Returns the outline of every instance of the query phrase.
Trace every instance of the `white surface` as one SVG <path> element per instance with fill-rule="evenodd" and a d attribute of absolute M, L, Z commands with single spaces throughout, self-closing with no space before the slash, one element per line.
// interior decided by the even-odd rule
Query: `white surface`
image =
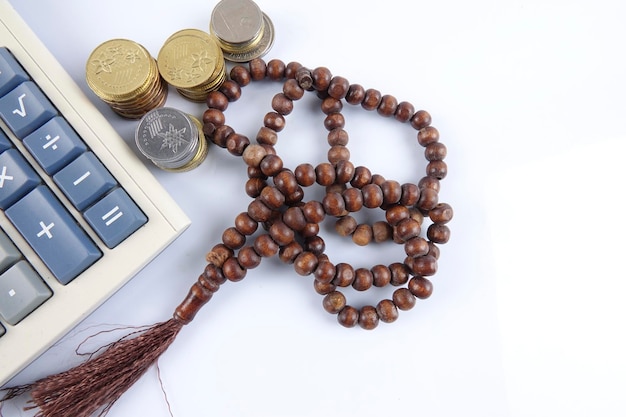
<path fill-rule="evenodd" d="M 238 284 L 225 284 L 160 361 L 161 376 L 174 415 L 257 416 L 423 415 L 428 416 L 623 416 L 626 412 L 626 361 L 623 248 L 623 181 L 626 171 L 621 159 L 626 150 L 624 54 L 626 4 L 620 1 L 495 1 L 385 2 L 320 0 L 315 2 L 259 1 L 259 6 L 274 22 L 278 37 L 266 59 L 296 60 L 308 66 L 327 66 L 333 73 L 428 109 L 448 148 L 450 173 L 443 183 L 441 198 L 455 207 L 451 242 L 443 248 L 433 296 L 390 325 L 381 324 L 374 332 L 342 328 L 320 307 L 321 297 L 311 290 L 311 277 L 301 277 L 276 260 L 266 261 Z M 168 318 L 204 266 L 203 256 L 249 202 L 242 189 L 246 174 L 240 161 L 215 146 L 203 167 L 184 175 L 153 171 L 194 221 L 190 229 L 155 261 L 78 328 L 14 379 L 15 384 L 26 382 L 78 363 L 73 348 L 90 334 L 117 325 L 148 324 Z M 136 2 L 112 0 L 106 2 L 13 0 L 14 4 L 85 92 L 84 69 L 87 56 L 101 41 L 122 36 L 141 43 L 156 55 L 164 40 L 174 31 L 189 27 L 207 29 L 213 3 L 192 0 Z M 416 181 L 423 173 L 422 154 L 410 129 L 352 108 L 346 114 L 353 161 L 399 181 Z M 287 166 L 324 160 L 327 146 L 319 112 L 310 107 L 311 100 L 297 103 L 276 148 Z M 154 369 L 117 402 L 109 416 L 149 415 L 155 417 L 170 415 Z M 244 88 L 244 98 L 227 109 L 227 122 L 248 136 L 254 136 L 278 84 Z M 329 257 L 354 262 L 401 258 L 399 247 L 381 253 L 328 239 Z M 120 120 L 101 103 L 97 103 L 122 135 L 132 141 L 135 122 Z M 185 102 L 173 91 L 167 103 L 200 116 L 204 106 Z M 11 403 L 2 410 L 8 416 L 29 415 Z M 350 294 L 355 303 L 366 297 Z"/>

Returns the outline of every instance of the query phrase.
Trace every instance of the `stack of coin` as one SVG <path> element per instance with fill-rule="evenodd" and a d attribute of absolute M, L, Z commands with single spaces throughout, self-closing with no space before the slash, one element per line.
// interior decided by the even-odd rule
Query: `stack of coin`
<path fill-rule="evenodd" d="M 211 16 L 210 27 L 210 33 L 214 35 L 223 51 L 225 59 L 235 62 L 246 62 L 264 55 L 270 50 L 274 41 L 274 29 L 273 24 L 266 14 L 262 12 L 255 2 L 248 0 L 222 0 L 214 8 Z"/>
<path fill-rule="evenodd" d="M 167 97 L 168 87 L 159 73 L 156 61 L 144 47 L 133 41 L 125 39 L 112 39 L 101 44 L 93 50 L 87 61 L 86 70 L 86 80 L 88 85 L 94 93 L 120 115 L 127 118 L 138 119 L 152 109 L 163 106 Z"/>
<path fill-rule="evenodd" d="M 175 33 L 166 40 L 159 53 L 157 59 L 158 69 L 162 77 L 170 84 L 175 87 L 180 94 L 191 100 L 200 102 L 205 100 L 209 92 L 216 90 L 220 87 L 226 78 L 225 62 L 223 52 L 213 37 L 206 32 L 196 29 L 185 29 Z"/>
<path fill-rule="evenodd" d="M 143 116 L 136 130 L 135 141 L 140 152 L 160 168 L 172 172 L 181 172 L 188 171 L 200 165 L 206 157 L 208 152 L 208 143 L 202 130 L 202 123 L 196 118 L 169 106 L 152 110 Z"/>

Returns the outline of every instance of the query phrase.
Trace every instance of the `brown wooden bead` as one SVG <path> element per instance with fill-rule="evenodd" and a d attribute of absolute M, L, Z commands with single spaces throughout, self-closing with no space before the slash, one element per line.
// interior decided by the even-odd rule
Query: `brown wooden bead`
<path fill-rule="evenodd" d="M 371 330 L 375 329 L 378 325 L 379 321 L 379 317 L 377 313 L 376 308 L 372 306 L 363 306 L 359 313 L 359 317 L 358 322 L 360 327 L 366 330 Z"/>
<path fill-rule="evenodd" d="M 383 95 L 377 109 L 378 114 L 384 117 L 389 117 L 393 116 L 396 112 L 398 105 L 397 99 L 393 96 L 389 95 Z"/>
<path fill-rule="evenodd" d="M 328 94 L 332 97 L 340 100 L 346 97 L 350 87 L 350 83 L 346 78 L 339 76 L 334 76 L 331 80 L 328 89 Z"/>
<path fill-rule="evenodd" d="M 406 183 L 401 186 L 402 190 L 402 194 L 399 203 L 405 206 L 412 206 L 416 204 L 419 199 L 420 194 L 420 190 L 418 186 L 414 184 L 410 183 Z"/>
<path fill-rule="evenodd" d="M 247 214 L 253 219 L 258 222 L 265 222 L 270 219 L 273 211 L 258 198 L 254 199 L 248 206 Z"/>
<path fill-rule="evenodd" d="M 401 240 L 399 241 L 405 242 L 415 237 L 418 237 L 421 232 L 421 227 L 419 223 L 411 218 L 401 220 L 395 227 L 395 232 L 396 236 Z"/>
<path fill-rule="evenodd" d="M 410 217 L 411 218 L 416 221 L 421 225 L 423 224 L 424 216 L 419 209 L 415 207 L 412 207 L 409 209 Z"/>
<path fill-rule="evenodd" d="M 332 80 L 332 75 L 329 69 L 325 67 L 318 67 L 311 71 L 311 73 L 313 80 L 313 88 L 319 91 L 323 91 L 327 90 L 330 84 L 331 78 Z"/>
<path fill-rule="evenodd" d="M 314 184 L 316 180 L 316 176 L 315 169 L 310 163 L 304 163 L 297 166 L 294 173 L 297 183 L 305 188 Z"/>
<path fill-rule="evenodd" d="M 335 265 L 336 271 L 335 277 L 333 280 L 334 284 L 340 287 L 347 287 L 351 285 L 355 278 L 355 271 L 353 267 L 349 264 L 345 263 L 339 263 Z"/>
<path fill-rule="evenodd" d="M 217 91 L 212 91 L 207 94 L 206 103 L 209 108 L 213 108 L 221 111 L 225 111 L 228 107 L 229 101 L 227 96 L 221 92 Z"/>
<path fill-rule="evenodd" d="M 315 170 L 316 174 L 316 182 L 323 186 L 327 186 L 331 185 L 335 182 L 336 174 L 334 167 L 329 163 L 321 163 L 316 166 Z"/>
<path fill-rule="evenodd" d="M 300 231 L 306 226 L 307 222 L 302 210 L 300 207 L 290 207 L 286 209 L 283 215 L 283 221 L 291 228 L 295 231 Z"/>
<path fill-rule="evenodd" d="M 402 123 L 408 122 L 413 116 L 415 112 L 415 107 L 410 103 L 405 101 L 401 101 L 397 106 L 396 111 L 394 115 L 395 119 Z"/>
<path fill-rule="evenodd" d="M 435 223 L 430 225 L 427 230 L 427 236 L 432 242 L 440 244 L 444 244 L 448 242 L 450 238 L 450 230 L 448 226 L 444 224 L 439 224 Z"/>
<path fill-rule="evenodd" d="M 431 296 L 433 290 L 433 286 L 431 282 L 427 278 L 421 277 L 415 277 L 410 280 L 408 286 L 408 290 L 416 297 L 420 299 L 425 299 Z"/>
<path fill-rule="evenodd" d="M 273 110 L 282 115 L 286 115 L 290 114 L 293 110 L 294 106 L 293 101 L 282 93 L 277 93 L 273 98 L 271 104 Z"/>
<path fill-rule="evenodd" d="M 329 131 L 339 128 L 343 128 L 345 125 L 345 119 L 342 113 L 331 113 L 326 116 L 324 120 L 324 127 Z"/>
<path fill-rule="evenodd" d="M 270 209 L 278 209 L 284 204 L 285 200 L 284 196 L 277 188 L 268 186 L 263 189 L 259 197 Z"/>
<path fill-rule="evenodd" d="M 218 291 L 220 287 L 220 285 L 216 282 L 208 278 L 206 274 L 202 273 L 198 278 L 197 282 L 205 289 L 214 293 Z"/>
<path fill-rule="evenodd" d="M 377 221 L 372 224 L 373 237 L 374 241 L 378 243 L 386 241 L 392 239 L 393 235 L 393 229 L 391 225 L 386 222 L 382 221 Z"/>
<path fill-rule="evenodd" d="M 234 134 L 234 130 L 230 126 L 222 125 L 223 126 L 218 126 L 215 130 L 211 139 L 217 145 L 223 148 L 226 148 L 227 140 L 230 135 Z"/>
<path fill-rule="evenodd" d="M 449 204 L 445 203 L 438 203 L 434 208 L 430 210 L 429 215 L 430 219 L 435 223 L 441 224 L 445 224 L 452 220 L 453 216 L 453 209 Z"/>
<path fill-rule="evenodd" d="M 335 182 L 335 183 L 331 185 L 326 187 L 325 190 L 327 193 L 336 192 L 342 194 L 347 188 L 345 184 L 339 184 Z"/>
<path fill-rule="evenodd" d="M 322 201 L 325 212 L 329 215 L 338 217 L 343 215 L 346 213 L 345 202 L 341 194 L 336 192 L 326 193 Z"/>
<path fill-rule="evenodd" d="M 338 314 L 346 305 L 346 298 L 341 292 L 337 291 L 333 291 L 325 296 L 323 300 L 323 307 L 328 313 L 333 314 Z"/>
<path fill-rule="evenodd" d="M 437 161 L 432 161 L 427 164 L 426 170 L 426 174 L 429 176 L 434 177 L 441 180 L 447 176 L 447 164 L 443 161 L 439 160 Z"/>
<path fill-rule="evenodd" d="M 330 131 L 327 136 L 327 141 L 330 146 L 346 146 L 349 141 L 349 137 L 347 132 L 342 128 L 338 128 Z"/>
<path fill-rule="evenodd" d="M 438 192 L 431 188 L 423 188 L 421 192 L 420 198 L 417 204 L 418 208 L 424 211 L 428 211 L 432 209 L 437 205 L 438 201 Z"/>
<path fill-rule="evenodd" d="M 439 142 L 434 142 L 425 147 L 425 158 L 429 161 L 439 161 L 444 159 L 447 155 L 447 148 L 443 143 Z"/>
<path fill-rule="evenodd" d="M 266 234 L 262 234 L 257 237 L 254 242 L 254 249 L 260 256 L 265 257 L 271 257 L 278 253 L 279 247 L 277 243 L 272 239 L 270 235 Z"/>
<path fill-rule="evenodd" d="M 380 186 L 382 190 L 383 194 L 383 204 L 388 205 L 395 204 L 399 202 L 401 198 L 402 194 L 402 188 L 399 182 L 391 180 L 385 180 Z"/>
<path fill-rule="evenodd" d="M 277 189 L 281 192 L 286 196 L 290 196 L 298 191 L 299 185 L 295 176 L 289 169 L 284 169 L 274 175 L 273 181 Z"/>
<path fill-rule="evenodd" d="M 416 303 L 416 299 L 414 295 L 406 288 L 400 288 L 393 292 L 392 299 L 397 308 L 401 310 L 405 311 L 409 310 L 414 307 Z"/>
<path fill-rule="evenodd" d="M 259 196 L 263 188 L 267 186 L 266 182 L 261 178 L 251 178 L 246 182 L 245 187 L 246 194 L 251 197 L 255 198 Z"/>
<path fill-rule="evenodd" d="M 334 113 L 338 113 L 342 111 L 343 105 L 342 101 L 332 97 L 328 97 L 323 99 L 321 105 L 321 109 L 324 114 L 328 115 Z"/>
<path fill-rule="evenodd" d="M 387 266 L 379 264 L 372 267 L 371 271 L 373 279 L 373 285 L 376 287 L 383 287 L 387 285 L 391 282 L 391 271 Z"/>
<path fill-rule="evenodd" d="M 237 258 L 238 262 L 243 268 L 248 269 L 252 269 L 256 267 L 261 263 L 262 257 L 256 252 L 252 246 L 244 246 L 238 253 Z"/>
<path fill-rule="evenodd" d="M 397 308 L 393 301 L 388 299 L 384 299 L 377 304 L 376 309 L 377 314 L 382 322 L 387 323 L 391 323 L 397 320 L 399 315 Z"/>
<path fill-rule="evenodd" d="M 269 233 L 273 240 L 280 246 L 284 246 L 290 243 L 294 240 L 295 235 L 293 230 L 287 226 L 284 222 L 280 221 L 276 221 L 271 225 L 269 229 Z"/>
<path fill-rule="evenodd" d="M 389 267 L 392 275 L 391 280 L 391 284 L 394 286 L 398 286 L 403 285 L 407 283 L 409 278 L 410 272 L 409 268 L 403 263 L 392 263 Z"/>
<path fill-rule="evenodd" d="M 357 291 L 365 291 L 371 288 L 373 284 L 373 276 L 372 272 L 368 269 L 364 268 L 359 268 L 355 270 L 355 278 L 351 286 Z"/>
<path fill-rule="evenodd" d="M 245 235 L 241 233 L 234 227 L 229 227 L 223 232 L 222 237 L 223 244 L 232 249 L 238 249 L 242 247 L 245 243 L 246 239 Z"/>
<path fill-rule="evenodd" d="M 335 230 L 339 235 L 344 237 L 352 235 L 356 229 L 358 225 L 356 219 L 351 216 L 344 216 L 337 220 L 335 224 Z"/>
<path fill-rule="evenodd" d="M 431 122 L 431 117 L 429 113 L 423 110 L 418 110 L 412 117 L 410 121 L 411 126 L 418 131 L 426 127 L 430 126 Z"/>
<path fill-rule="evenodd" d="M 279 156 L 275 155 L 266 155 L 262 160 L 259 166 L 262 172 L 269 177 L 271 177 L 279 173 L 283 168 L 283 164 L 282 160 Z"/>
<path fill-rule="evenodd" d="M 363 86 L 359 84 L 351 84 L 346 95 L 346 101 L 350 104 L 354 105 L 358 105 L 362 103 L 365 98 L 365 90 Z"/>
<path fill-rule="evenodd" d="M 418 184 L 419 189 L 422 190 L 426 188 L 430 188 L 438 192 L 440 191 L 440 180 L 434 177 L 428 176 L 424 176 L 426 177 L 421 178 Z"/>
<path fill-rule="evenodd" d="M 371 183 L 374 184 L 378 185 L 380 188 L 382 185 L 386 180 L 382 175 L 378 174 L 373 174 L 372 176 Z"/>
<path fill-rule="evenodd" d="M 348 183 L 353 179 L 355 172 L 355 168 L 353 164 L 348 159 L 338 161 L 335 165 L 336 174 L 336 178 L 335 182 L 337 183 L 344 184 Z"/>
<path fill-rule="evenodd" d="M 371 242 L 373 238 L 373 234 L 372 227 L 367 224 L 359 224 L 355 230 L 352 235 L 352 239 L 354 243 L 360 246 L 366 246 Z"/>
<path fill-rule="evenodd" d="M 325 283 L 331 283 L 334 278 L 335 274 L 335 266 L 330 262 L 326 260 L 319 262 L 314 272 L 315 280 Z"/>
<path fill-rule="evenodd" d="M 249 139 L 245 136 L 237 133 L 232 133 L 234 134 L 229 135 L 226 141 L 226 149 L 232 154 L 236 156 L 241 156 L 246 148 L 250 143 Z"/>
<path fill-rule="evenodd" d="M 351 328 L 356 326 L 359 322 L 359 311 L 355 308 L 351 306 L 347 305 L 338 313 L 337 319 L 340 325 L 347 328 Z"/>
<path fill-rule="evenodd" d="M 352 212 L 358 212 L 363 206 L 363 194 L 361 190 L 357 188 L 349 188 L 342 192 L 345 203 L 345 207 L 347 211 Z"/>
<path fill-rule="evenodd" d="M 410 257 L 414 257 L 423 256 L 428 254 L 429 248 L 428 241 L 421 237 L 417 236 L 406 241 L 405 246 L 405 253 Z"/>
<path fill-rule="evenodd" d="M 362 187 L 363 203 L 365 207 L 369 208 L 373 208 L 380 207 L 383 202 L 383 192 L 379 185 L 373 184 L 368 184 Z"/>
<path fill-rule="evenodd" d="M 377 109 L 382 99 L 382 95 L 379 90 L 373 89 L 367 89 L 365 92 L 365 96 L 363 101 L 362 101 L 361 105 L 365 110 L 372 111 Z"/>
<path fill-rule="evenodd" d="M 342 145 L 331 146 L 327 154 L 327 158 L 332 165 L 336 165 L 338 163 L 342 161 L 348 161 L 350 158 L 350 153 L 349 149 Z"/>
<path fill-rule="evenodd" d="M 351 185 L 356 188 L 362 188 L 371 182 L 372 175 L 370 170 L 363 166 L 357 166 L 355 169 L 355 173 L 353 178 L 350 182 Z"/>
<path fill-rule="evenodd" d="M 253 167 L 259 167 L 261 161 L 267 154 L 267 150 L 260 145 L 256 144 L 251 144 L 247 146 L 242 154 L 242 159 L 248 166 Z"/>
<path fill-rule="evenodd" d="M 276 145 L 278 137 L 276 131 L 273 130 L 265 126 L 262 126 L 257 134 L 256 139 L 259 144 Z"/>
<path fill-rule="evenodd" d="M 438 142 L 439 138 L 439 132 L 435 127 L 429 126 L 419 130 L 417 137 L 419 144 L 425 147 L 433 143 Z"/>
<path fill-rule="evenodd" d="M 411 267 L 414 274 L 422 276 L 430 276 L 434 275 L 437 271 L 437 259 L 429 255 L 418 257 L 413 259 Z"/>
<path fill-rule="evenodd" d="M 298 242 L 294 241 L 287 245 L 280 248 L 279 253 L 279 257 L 282 262 L 290 264 L 294 262 L 295 259 L 303 250 L 302 246 Z"/>
<path fill-rule="evenodd" d="M 255 81 L 264 79 L 266 75 L 266 70 L 267 66 L 264 60 L 258 58 L 254 58 L 249 63 L 249 68 L 251 76 L 251 79 Z"/>
<path fill-rule="evenodd" d="M 275 81 L 279 81 L 283 79 L 285 75 L 286 66 L 284 62 L 278 59 L 273 59 L 268 61 L 266 67 L 266 74 L 268 78 Z"/>
<path fill-rule="evenodd" d="M 304 90 L 298 83 L 295 79 L 289 79 L 284 83 L 283 88 L 283 92 L 286 97 L 292 100 L 298 100 L 302 98 L 304 94 Z"/>
<path fill-rule="evenodd" d="M 302 211 L 306 219 L 310 223 L 318 223 L 322 222 L 325 217 L 325 212 L 322 204 L 317 201 L 313 200 L 309 201 L 302 206 Z"/>
<path fill-rule="evenodd" d="M 429 250 L 428 255 L 434 257 L 435 259 L 439 259 L 440 255 L 440 250 L 438 246 L 433 242 L 429 242 Z"/>
<path fill-rule="evenodd" d="M 282 131 L 284 128 L 286 123 L 284 118 L 281 114 L 274 112 L 268 112 L 264 118 L 264 125 L 269 128 L 278 132 Z"/>
<path fill-rule="evenodd" d="M 290 79 L 294 79 L 296 73 L 298 69 L 302 67 L 302 64 L 296 61 L 292 61 L 288 63 L 287 62 L 285 69 L 285 75 L 284 73 L 285 78 Z"/>
<path fill-rule="evenodd" d="M 235 257 L 230 257 L 223 263 L 222 269 L 224 276 L 229 280 L 235 282 L 241 281 L 246 275 L 246 270 L 240 265 Z"/>
<path fill-rule="evenodd" d="M 211 123 L 203 123 L 202 128 L 202 132 L 204 133 L 205 137 L 211 140 L 214 133 L 216 129 L 216 126 Z"/>
<path fill-rule="evenodd" d="M 247 68 L 240 65 L 237 65 L 232 68 L 230 72 L 230 78 L 236 82 L 242 87 L 248 85 L 251 81 L 251 75 Z"/>
<path fill-rule="evenodd" d="M 237 230 L 241 233 L 245 235 L 251 235 L 256 231 L 258 227 L 258 223 L 253 219 L 245 212 L 243 212 L 236 216 L 235 221 L 235 226 Z"/>
<path fill-rule="evenodd" d="M 227 280 L 223 275 L 222 269 L 213 264 L 209 263 L 204 269 L 203 274 L 207 280 L 211 281 L 218 287 L 226 282 Z"/>
<path fill-rule="evenodd" d="M 220 87 L 219 91 L 227 97 L 230 102 L 238 100 L 241 96 L 241 89 L 240 85 L 236 82 L 232 80 L 225 80 Z"/>
<path fill-rule="evenodd" d="M 313 283 L 314 289 L 318 294 L 322 295 L 326 295 L 336 290 L 336 286 L 334 284 L 330 283 L 323 283 L 317 280 L 313 280 Z"/>
<path fill-rule="evenodd" d="M 316 255 L 311 252 L 305 251 L 298 255 L 294 261 L 294 268 L 296 272 L 300 275 L 304 276 L 309 275 L 314 271 L 318 264 L 318 259 Z"/>
<path fill-rule="evenodd" d="M 203 123 L 209 123 L 213 124 L 216 128 L 225 124 L 225 118 L 224 113 L 220 110 L 216 108 L 209 108 L 204 111 L 202 119 Z"/>
<path fill-rule="evenodd" d="M 317 256 L 322 256 L 325 250 L 325 243 L 323 239 L 319 235 L 315 234 L 305 238 L 303 247 L 305 251 L 309 251 Z"/>
<path fill-rule="evenodd" d="M 402 205 L 397 205 L 391 207 L 386 210 L 385 214 L 387 222 L 392 226 L 396 226 L 399 222 L 410 217 L 410 213 L 408 208 Z"/>

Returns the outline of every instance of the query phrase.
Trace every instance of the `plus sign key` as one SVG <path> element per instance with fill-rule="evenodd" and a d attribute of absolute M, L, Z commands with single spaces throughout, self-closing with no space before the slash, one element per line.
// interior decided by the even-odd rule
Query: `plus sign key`
<path fill-rule="evenodd" d="M 10 149 L 0 154 L 0 209 L 5 210 L 40 183 L 40 179 L 38 175 L 16 149 Z"/>
<path fill-rule="evenodd" d="M 40 185 L 4 212 L 6 215 L 58 280 L 63 284 L 67 284 L 103 255 L 98 248 L 85 232 L 77 224 L 75 220 L 46 186 Z"/>

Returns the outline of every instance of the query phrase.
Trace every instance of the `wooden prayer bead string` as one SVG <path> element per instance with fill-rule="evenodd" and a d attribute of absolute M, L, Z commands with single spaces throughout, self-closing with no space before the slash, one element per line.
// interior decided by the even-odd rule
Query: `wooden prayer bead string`
<path fill-rule="evenodd" d="M 208 134 L 207 130 L 216 133 L 216 130 L 222 128 L 222 132 L 226 131 L 228 134 L 227 135 L 219 134 L 217 136 L 217 141 L 213 135 L 215 143 L 221 146 L 227 147 L 234 155 L 243 154 L 244 150 L 249 146 L 249 142 L 246 137 L 236 136 L 235 135 L 235 139 L 229 139 L 227 138 L 235 132 L 229 127 L 225 127 L 224 128 L 225 124 L 219 124 L 224 122 L 223 117 L 223 113 L 218 115 L 220 116 L 215 120 L 215 113 L 210 117 L 206 117 L 207 115 L 205 113 L 205 123 L 208 119 L 209 128 L 204 131 Z M 324 270 L 320 266 L 320 259 L 322 262 L 322 264 L 326 266 L 326 270 L 329 271 L 334 270 L 334 266 L 330 264 L 326 257 L 323 253 L 323 240 L 317 236 L 311 236 L 317 238 L 318 243 L 317 244 L 319 248 L 318 253 L 312 252 L 303 256 L 303 258 L 308 258 L 308 262 L 300 262 L 295 264 L 299 264 L 301 269 L 299 273 L 306 275 L 311 273 L 316 272 L 316 278 L 323 275 L 320 271 Z M 272 102 L 272 107 L 276 110 L 281 112 L 270 115 L 274 117 L 266 117 L 266 123 L 265 129 L 274 128 L 271 130 L 277 131 L 281 130 L 284 126 L 284 119 L 281 115 L 290 113 L 293 108 L 293 104 L 289 102 L 285 101 L 285 95 L 283 92 L 281 95 L 277 95 Z M 207 101 L 211 109 L 212 105 L 218 104 L 221 113 L 227 106 L 229 101 L 234 101 L 240 97 L 240 89 L 238 89 L 234 86 L 232 86 L 225 92 L 230 96 L 223 95 L 225 96 L 219 97 L 216 93 L 215 97 L 210 97 Z M 242 86 L 246 86 L 253 77 L 251 76 L 248 77 L 243 67 L 239 68 L 235 68 L 231 73 L 231 74 L 235 73 L 235 77 L 230 77 L 236 79 L 243 80 Z M 276 74 L 280 74 L 280 71 L 271 70 L 279 67 L 280 69 L 281 63 L 275 60 L 269 63 L 271 64 L 267 67 L 267 73 L 270 78 L 280 79 L 280 75 L 276 76 Z M 258 187 L 247 187 L 247 192 L 252 196 L 257 197 L 264 190 L 271 190 L 271 188 L 265 187 L 257 181 Z M 257 68 L 265 66 L 264 62 L 258 60 L 257 62 L 251 63 L 251 72 L 254 73 L 256 69 L 256 75 L 255 79 L 261 79 L 266 77 L 260 76 Z M 273 139 L 268 143 L 264 143 L 266 147 L 270 154 L 274 156 L 273 160 L 276 160 L 275 153 L 273 146 L 276 142 L 275 138 L 275 134 L 270 135 Z M 338 129 L 337 122 L 340 118 L 337 116 L 337 112 L 333 112 L 333 118 L 334 122 L 330 123 L 330 122 L 324 124 L 331 130 Z M 263 177 L 257 173 L 259 172 L 254 165 L 250 167 L 249 172 L 250 179 L 257 179 Z M 235 239 L 237 243 L 233 245 L 229 239 L 228 241 L 233 248 L 237 248 L 245 242 L 245 236 L 242 240 L 242 235 L 240 234 L 237 239 Z M 316 279 L 316 284 L 329 284 L 328 276 L 331 274 L 327 272 L 325 278 L 321 280 L 320 279 Z M 333 106 L 328 106 L 329 100 L 325 100 L 322 104 L 323 112 L 325 108 L 329 109 L 333 107 L 337 110 L 337 106 L 336 102 Z M 385 267 L 377 266 L 376 270 L 377 272 L 377 277 L 385 276 L 387 274 L 380 273 L 379 271 Z M 399 107 L 406 113 L 406 109 L 412 107 L 407 102 L 402 106 Z M 275 204 L 275 209 L 282 205 L 285 199 L 283 195 L 283 199 L 278 199 L 279 203 Z M 324 289 L 320 288 L 320 285 L 317 285 L 318 292 L 329 293 L 328 288 Z M 302 192 L 296 193 L 298 197 L 294 199 L 292 196 L 292 199 L 297 203 L 301 198 Z M 363 273 L 364 269 L 360 268 L 358 271 L 362 273 L 357 275 L 361 276 L 366 276 L 374 274 Z M 245 250 L 246 255 L 244 258 L 249 260 L 251 258 L 250 254 L 251 250 Z M 338 160 L 333 161 L 330 156 L 331 154 L 329 151 L 329 159 L 333 162 L 338 163 L 342 161 L 340 157 Z M 236 228 L 228 231 L 231 236 L 237 232 Z M 384 314 L 384 320 L 391 321 L 389 314 Z M 354 282 L 368 282 L 368 278 L 364 279 L 358 279 Z M 332 299 L 336 301 L 337 299 L 342 297 L 343 295 L 340 296 L 335 294 Z M 271 213 L 269 213 L 267 218 L 258 219 L 261 220 L 268 221 L 271 216 Z M 317 177 L 317 182 L 321 183 L 328 182 L 328 180 L 324 180 L 320 181 Z M 256 262 L 260 262 L 260 258 L 253 262 L 254 266 L 259 264 Z M 262 138 L 267 137 L 267 131 L 265 131 L 263 135 L 260 135 Z M 385 302 L 381 305 L 388 305 L 390 300 L 384 300 Z M 274 198 L 277 192 L 279 193 L 281 192 L 274 188 Z M 363 286 L 363 290 L 369 288 L 366 284 L 364 287 L 361 283 L 359 286 Z M 295 98 L 299 98 L 303 95 L 300 92 Z M 290 244 L 292 237 L 289 241 L 285 241 L 282 243 Z M 325 303 L 325 308 L 332 310 L 332 308 L 327 308 L 329 303 Z M 377 282 L 384 282 L 384 279 L 379 278 Z M 279 168 L 275 171 L 280 171 L 282 168 L 282 163 Z M 231 259 L 235 259 L 233 255 L 232 255 L 227 258 Z M 309 264 L 303 270 L 302 269 L 304 264 Z M 275 124 L 278 119 L 278 130 Z M 244 265 L 248 266 L 248 263 L 244 260 Z M 250 189 L 257 189 L 253 192 L 250 192 Z M 341 152 L 342 155 L 346 155 L 346 152 Z M 284 256 L 281 256 L 281 259 L 286 260 Z M 316 263 L 315 256 L 319 257 L 318 258 Z M 267 121 L 270 121 L 270 126 L 269 127 Z M 215 127 L 216 121 L 219 126 Z M 284 227 L 284 223 L 281 222 L 280 224 Z M 294 68 L 293 64 L 289 64 Z M 228 142 L 230 142 L 230 146 L 228 146 Z M 241 270 L 244 268 L 236 268 Z M 415 278 L 412 282 L 416 282 Z M 269 75 L 274 73 L 274 76 Z M 273 201 L 276 201 L 275 197 Z M 274 234 L 274 240 L 276 237 Z M 413 285 L 414 288 L 417 285 Z M 258 191 L 260 188 L 261 192 Z M 254 153 L 258 152 L 258 148 L 256 152 Z M 326 185 L 331 185 L 330 183 Z M 448 210 L 450 213 L 452 211 Z M 336 291 L 331 291 L 334 293 Z M 226 138 L 226 141 L 223 140 Z M 235 87 L 234 89 L 231 87 Z M 336 100 L 336 98 L 332 98 Z M 209 114 L 211 113 L 209 110 Z M 256 230 L 256 226 L 254 229 Z M 272 238 L 270 235 L 270 239 Z M 295 262 L 295 258 L 293 261 Z"/>

